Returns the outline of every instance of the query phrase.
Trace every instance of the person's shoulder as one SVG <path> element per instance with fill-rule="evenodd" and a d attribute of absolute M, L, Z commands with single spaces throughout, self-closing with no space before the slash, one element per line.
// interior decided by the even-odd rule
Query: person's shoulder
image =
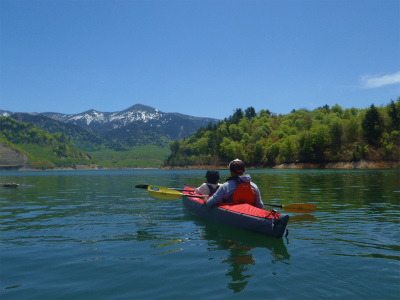
<path fill-rule="evenodd" d="M 251 176 L 248 174 L 243 174 L 245 175 L 240 175 L 239 177 L 241 181 L 246 183 L 251 182 Z"/>
<path fill-rule="evenodd" d="M 230 182 L 228 181 L 226 182 L 225 182 L 219 185 L 219 189 L 222 189 L 229 186 Z"/>
<path fill-rule="evenodd" d="M 258 185 L 253 182 L 250 182 L 251 186 L 257 189 L 258 191 L 259 189 L 259 187 L 257 186 Z"/>
<path fill-rule="evenodd" d="M 215 188 L 216 187 L 218 187 L 222 184 L 218 183 L 214 184 L 215 183 L 209 183 L 206 185 L 209 185 Z"/>

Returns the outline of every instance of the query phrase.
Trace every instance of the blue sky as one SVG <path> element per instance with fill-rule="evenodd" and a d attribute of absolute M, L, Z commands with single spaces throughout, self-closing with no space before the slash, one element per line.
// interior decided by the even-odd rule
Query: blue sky
<path fill-rule="evenodd" d="M 267 109 L 278 114 L 287 114 L 293 109 L 307 108 L 313 109 L 324 105 L 363 108 L 372 105 L 385 105 L 400 96 L 400 0 L 245 0 L 241 1 L 203 0 L 96 1 L 60 0 L 42 1 L 0 0 L 0 109 L 16 112 L 47 112 L 78 113 L 91 109 L 106 112 L 123 110 L 135 104 L 145 104 L 165 112 L 176 112 L 196 116 L 222 119 L 232 114 L 236 108 L 254 107 L 256 111 Z"/>

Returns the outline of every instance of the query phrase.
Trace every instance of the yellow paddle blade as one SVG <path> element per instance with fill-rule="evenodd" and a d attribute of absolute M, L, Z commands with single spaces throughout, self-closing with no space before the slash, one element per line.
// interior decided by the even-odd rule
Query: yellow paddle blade
<path fill-rule="evenodd" d="M 317 206 L 315 204 L 303 203 L 293 203 L 295 204 L 282 205 L 282 208 L 287 211 L 289 212 L 298 213 L 310 213 L 316 210 Z"/>
<path fill-rule="evenodd" d="M 171 189 L 163 187 L 151 185 L 150 185 L 146 188 L 152 197 L 168 200 L 175 200 L 181 198 L 183 194 L 181 192 Z"/>

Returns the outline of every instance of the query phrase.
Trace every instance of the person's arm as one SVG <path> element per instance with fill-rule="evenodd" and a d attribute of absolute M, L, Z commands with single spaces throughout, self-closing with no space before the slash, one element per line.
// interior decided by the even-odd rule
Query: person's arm
<path fill-rule="evenodd" d="M 223 198 L 224 198 L 226 186 L 222 185 L 220 187 L 212 197 L 207 196 L 203 196 L 203 200 L 205 204 L 209 207 L 212 207 L 217 205 L 222 202 Z"/>
<path fill-rule="evenodd" d="M 255 206 L 262 209 L 264 208 L 264 205 L 261 199 L 260 192 L 257 186 L 258 185 L 253 184 L 251 185 L 256 188 L 253 189 L 255 193 L 254 207 Z"/>
<path fill-rule="evenodd" d="M 208 195 L 209 193 L 209 189 L 206 183 L 203 183 L 202 185 L 195 190 L 195 193 L 203 195 Z"/>

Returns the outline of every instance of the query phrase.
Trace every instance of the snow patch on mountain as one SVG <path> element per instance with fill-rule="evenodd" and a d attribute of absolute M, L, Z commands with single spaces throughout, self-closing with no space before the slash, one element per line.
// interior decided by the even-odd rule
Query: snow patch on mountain
<path fill-rule="evenodd" d="M 108 131 L 111 138 L 121 138 L 115 136 L 120 133 L 111 134 L 112 130 L 118 130 L 128 126 L 131 132 L 137 132 L 133 135 L 146 132 L 147 128 L 158 128 L 157 135 L 161 132 L 173 139 L 178 139 L 188 136 L 202 126 L 207 126 L 208 123 L 215 123 L 219 121 L 215 119 L 197 117 L 176 113 L 165 113 L 151 107 L 139 104 L 136 104 L 123 111 L 111 112 L 102 112 L 92 109 L 79 114 L 66 114 L 50 112 L 46 113 L 30 113 L 35 114 L 43 115 L 61 122 L 74 124 L 85 128 L 101 136 L 107 135 Z M 0 110 L 0 114 L 7 116 L 12 115 L 12 112 Z"/>

